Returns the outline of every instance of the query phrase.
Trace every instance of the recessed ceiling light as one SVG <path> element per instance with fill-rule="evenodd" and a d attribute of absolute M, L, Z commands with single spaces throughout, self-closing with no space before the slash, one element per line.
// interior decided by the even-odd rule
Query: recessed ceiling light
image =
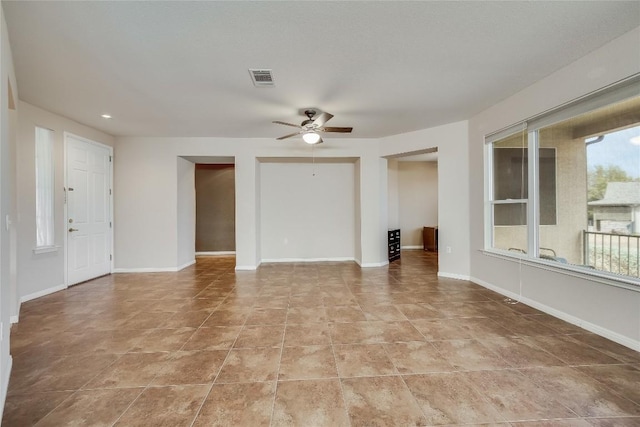
<path fill-rule="evenodd" d="M 101 117 L 105 119 L 111 119 L 112 117 L 111 115 L 107 114 L 102 114 Z"/>
<path fill-rule="evenodd" d="M 630 142 L 635 145 L 640 145 L 640 136 L 638 136 L 630 138 Z"/>

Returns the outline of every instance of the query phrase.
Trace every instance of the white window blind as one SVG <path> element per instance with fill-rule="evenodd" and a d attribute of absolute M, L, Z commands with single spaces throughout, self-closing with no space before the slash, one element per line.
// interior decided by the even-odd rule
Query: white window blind
<path fill-rule="evenodd" d="M 527 129 L 527 122 L 521 122 L 507 127 L 503 129 L 486 135 L 485 138 L 485 143 L 489 144 L 513 135 L 518 133 L 522 133 L 523 131 Z"/>
<path fill-rule="evenodd" d="M 616 103 L 640 95 L 640 74 L 636 74 L 622 81 L 594 92 L 538 115 L 527 120 L 527 130 L 531 132 L 581 115 Z"/>
<path fill-rule="evenodd" d="M 45 128 L 36 127 L 35 132 L 36 200 L 36 247 L 48 247 L 54 245 L 54 184 L 53 131 Z"/>

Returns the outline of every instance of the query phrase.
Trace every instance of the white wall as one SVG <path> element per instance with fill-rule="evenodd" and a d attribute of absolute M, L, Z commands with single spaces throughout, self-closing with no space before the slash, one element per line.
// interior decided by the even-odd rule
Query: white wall
<path fill-rule="evenodd" d="M 18 296 L 22 302 L 64 287 L 65 262 L 64 241 L 66 231 L 64 197 L 64 133 L 68 132 L 81 137 L 110 146 L 114 146 L 114 137 L 46 111 L 27 103 L 20 101 L 18 119 L 18 149 L 17 153 L 18 193 Z M 47 128 L 54 131 L 55 228 L 54 243 L 60 249 L 56 252 L 37 254 L 32 253 L 36 243 L 35 224 L 35 126 Z"/>
<path fill-rule="evenodd" d="M 17 238 L 16 220 L 17 216 L 16 199 L 16 150 L 15 127 L 15 111 L 9 111 L 8 81 L 11 84 L 15 101 L 18 95 L 12 57 L 4 15 L 0 9 L 0 188 L 1 192 L 0 203 L 0 406 L 0 417 L 1 417 L 7 390 L 12 361 L 9 348 L 10 318 L 17 315 L 16 264 L 15 254 Z"/>
<path fill-rule="evenodd" d="M 388 243 L 387 232 L 388 228 L 387 187 L 388 182 L 387 171 L 387 160 L 380 157 L 376 150 L 372 150 L 362 155 L 358 164 L 360 179 L 359 205 L 360 233 L 360 247 L 361 259 L 355 259 L 362 267 L 376 267 L 388 264 Z"/>
<path fill-rule="evenodd" d="M 117 271 L 139 271 L 176 269 L 181 265 L 177 258 L 178 237 L 177 222 L 177 174 L 175 163 L 178 156 L 204 156 L 235 157 L 236 170 L 236 269 L 255 269 L 262 259 L 270 259 L 270 255 L 261 253 L 269 244 L 265 246 L 261 208 L 259 201 L 262 183 L 259 169 L 261 160 L 284 158 L 311 158 L 311 149 L 307 145 L 263 139 L 120 137 L 116 141 L 115 182 L 115 262 Z M 355 162 L 354 179 L 348 184 L 354 186 L 354 259 L 363 266 L 379 266 L 387 264 L 388 194 L 388 170 L 386 156 L 438 147 L 441 167 L 438 172 L 440 189 L 447 196 L 445 202 L 439 204 L 441 243 L 446 236 L 453 250 L 451 254 L 440 254 L 441 271 L 453 277 L 468 277 L 468 180 L 465 167 L 467 160 L 467 128 L 466 121 L 417 132 L 376 140 L 350 139 L 329 139 L 314 151 L 317 159 L 330 158 Z M 447 221 L 443 222 L 443 211 L 447 213 Z"/>
<path fill-rule="evenodd" d="M 361 204 L 361 174 L 360 159 L 356 159 L 354 166 L 354 194 L 355 198 L 354 211 L 355 241 L 355 252 L 354 250 L 355 261 L 360 265 L 362 265 L 362 247 L 361 243 L 362 239 Z"/>
<path fill-rule="evenodd" d="M 630 32 L 472 118 L 469 123 L 469 182 L 470 190 L 471 274 L 475 281 L 493 287 L 503 293 L 519 294 L 520 275 L 517 264 L 512 261 L 486 255 L 482 251 L 484 244 L 484 188 L 483 139 L 485 134 L 495 131 L 613 83 L 640 71 L 640 27 Z M 625 289 L 603 284 L 585 277 L 575 277 L 555 271 L 548 271 L 540 267 L 524 265 L 522 269 L 522 294 L 529 303 L 626 345 L 640 350 L 640 290 Z"/>
<path fill-rule="evenodd" d="M 401 247 L 423 247 L 423 226 L 438 226 L 438 162 L 414 161 L 399 161 L 397 174 L 399 217 L 399 221 L 401 232 Z"/>
<path fill-rule="evenodd" d="M 236 269 L 255 269 L 264 256 L 261 252 L 263 245 L 261 241 L 261 207 L 259 201 L 261 186 L 259 168 L 260 160 L 279 158 L 311 158 L 311 148 L 305 144 L 278 141 L 270 139 L 184 138 L 162 138 L 125 137 L 117 139 L 115 164 L 115 262 L 117 271 L 139 271 L 176 269 L 181 265 L 177 258 L 180 231 L 177 227 L 177 179 L 176 158 L 195 156 L 235 157 L 236 170 Z M 355 224 L 356 229 L 355 258 L 364 265 L 384 265 L 386 261 L 386 193 L 386 160 L 380 158 L 375 140 L 331 138 L 315 150 L 316 159 L 335 158 L 353 162 L 358 159 L 359 171 L 358 176 L 359 192 L 355 192 L 356 209 L 360 209 L 360 224 Z"/>
<path fill-rule="evenodd" d="M 387 197 L 388 201 L 388 229 L 396 229 L 400 227 L 399 206 L 399 193 L 398 172 L 399 164 L 398 160 L 390 159 L 388 163 Z"/>
<path fill-rule="evenodd" d="M 354 166 L 353 162 L 341 163 L 280 163 L 262 162 L 260 166 L 261 256 L 263 261 L 294 260 L 355 260 L 355 219 Z"/>
<path fill-rule="evenodd" d="M 255 156 L 249 153 L 241 152 L 236 155 L 236 176 L 236 269 L 245 270 L 255 269 L 259 264 L 261 258 L 260 249 L 260 207 L 259 202 L 260 186 L 258 169 L 259 163 Z"/>
<path fill-rule="evenodd" d="M 468 124 L 466 120 L 419 131 L 387 137 L 380 140 L 380 156 L 392 156 L 417 152 L 422 152 L 426 149 L 437 148 L 438 152 L 438 184 L 439 200 L 438 205 L 439 243 L 441 247 L 451 247 L 451 252 L 440 251 L 438 255 L 439 263 L 439 275 L 446 277 L 468 279 L 470 274 L 469 205 L 469 179 L 468 166 L 469 162 L 468 137 Z"/>
<path fill-rule="evenodd" d="M 115 244 L 114 257 L 116 271 L 124 271 L 146 269 L 155 269 L 159 270 L 175 268 L 179 265 L 176 256 L 178 251 L 177 228 L 177 178 L 176 155 L 168 156 L 163 153 L 163 145 L 160 141 L 157 148 L 144 144 L 123 144 L 119 138 L 116 143 L 114 162 L 114 192 Z"/>
<path fill-rule="evenodd" d="M 195 164 L 187 160 L 177 157 L 177 222 L 176 226 L 178 230 L 177 261 L 179 269 L 195 263 L 195 222 L 196 218 L 195 195 Z"/>

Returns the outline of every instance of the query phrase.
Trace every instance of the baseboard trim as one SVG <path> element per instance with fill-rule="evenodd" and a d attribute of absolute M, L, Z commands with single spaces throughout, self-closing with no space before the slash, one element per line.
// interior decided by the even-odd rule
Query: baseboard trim
<path fill-rule="evenodd" d="M 439 277 L 454 279 L 460 280 L 464 280 L 468 281 L 472 280 L 470 276 L 451 273 L 442 272 L 438 272 L 437 275 Z"/>
<path fill-rule="evenodd" d="M 401 250 L 409 250 L 417 249 L 421 249 L 425 248 L 421 245 L 412 245 L 408 246 L 401 246 Z"/>
<path fill-rule="evenodd" d="M 148 267 L 150 268 L 115 268 L 113 273 L 117 274 L 122 273 L 145 273 L 166 272 L 177 272 L 177 268 L 174 267 L 164 268 Z"/>
<path fill-rule="evenodd" d="M 16 314 L 11 316 L 10 317 L 10 324 L 14 324 L 19 322 L 20 311 L 21 307 L 21 301 L 18 300 L 17 303 Z"/>
<path fill-rule="evenodd" d="M 62 284 L 57 286 L 52 287 L 33 293 L 20 297 L 20 304 L 31 300 L 51 294 L 59 291 L 67 289 L 66 285 Z"/>
<path fill-rule="evenodd" d="M 387 260 L 382 262 L 376 263 L 364 263 L 357 261 L 359 260 L 353 260 L 362 268 L 368 268 L 383 267 L 389 265 L 389 261 Z"/>
<path fill-rule="evenodd" d="M 326 258 L 290 258 L 268 259 L 262 259 L 260 263 L 303 263 L 326 262 L 353 262 L 356 260 L 352 257 L 330 257 Z"/>
<path fill-rule="evenodd" d="M 225 256 L 236 255 L 236 251 L 205 251 L 203 252 L 197 252 L 196 251 L 195 256 Z"/>
<path fill-rule="evenodd" d="M 118 273 L 144 273 L 167 272 L 176 272 L 188 267 L 196 263 L 195 259 L 180 266 L 176 267 L 163 267 L 157 268 L 159 267 L 139 268 L 115 268 L 113 272 L 117 274 Z"/>
<path fill-rule="evenodd" d="M 254 271 L 258 269 L 259 264 L 254 266 L 249 265 L 241 266 L 236 265 L 235 268 L 236 271 Z"/>
<path fill-rule="evenodd" d="M 635 340 L 607 329 L 574 316 L 548 306 L 526 297 L 522 297 L 515 293 L 496 286 L 482 280 L 475 278 L 469 279 L 477 284 L 507 297 L 521 302 L 531 307 L 553 316 L 591 332 L 634 350 L 640 351 L 640 341 Z"/>
<path fill-rule="evenodd" d="M 2 381 L 2 386 L 1 384 L 2 389 L 0 391 L 0 419 L 2 419 L 7 395 L 8 391 L 9 381 L 11 375 L 12 365 L 13 360 L 11 355 L 9 353 L 7 362 L 5 366 L 4 377 Z"/>
<path fill-rule="evenodd" d="M 196 260 L 194 256 L 194 259 L 182 265 L 177 267 L 176 271 L 180 271 L 195 264 L 196 264 Z"/>

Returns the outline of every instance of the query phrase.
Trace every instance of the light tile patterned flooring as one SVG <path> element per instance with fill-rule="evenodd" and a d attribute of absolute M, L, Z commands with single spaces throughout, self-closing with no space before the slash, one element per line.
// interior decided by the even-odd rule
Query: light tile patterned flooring
<path fill-rule="evenodd" d="M 520 304 L 508 306 L 499 295 L 469 282 L 436 278 L 436 256 L 420 251 L 407 251 L 389 267 L 363 270 L 351 263 L 290 264 L 264 265 L 256 272 L 234 272 L 234 258 L 199 258 L 196 265 L 178 273 L 120 274 L 105 277 L 23 304 L 19 323 L 11 329 L 13 368 L 3 420 L 5 426 L 119 425 L 128 426 L 383 426 L 387 425 L 612 426 L 640 426 L 640 354 Z"/>

